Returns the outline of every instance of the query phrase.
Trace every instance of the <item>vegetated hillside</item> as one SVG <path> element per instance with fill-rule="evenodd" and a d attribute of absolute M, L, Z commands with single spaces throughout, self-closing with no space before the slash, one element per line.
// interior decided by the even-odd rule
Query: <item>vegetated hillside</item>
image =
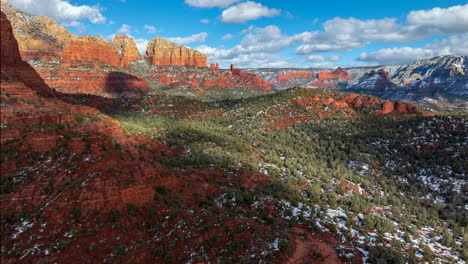
<path fill-rule="evenodd" d="M 184 88 L 160 90 L 158 94 L 137 93 L 129 98 L 124 97 L 112 99 L 94 95 L 63 94 L 52 90 L 28 64 L 21 60 L 20 53 L 9 22 L 2 12 L 1 23 L 1 210 L 1 263 L 85 262 L 152 263 L 283 263 L 312 262 L 335 263 L 389 262 L 393 263 L 440 262 L 463 262 L 468 256 L 466 165 L 468 128 L 466 116 L 427 116 L 408 104 L 370 96 L 315 89 L 294 88 L 275 94 L 254 94 L 252 90 L 218 89 L 217 96 L 198 94 L 183 97 Z"/>

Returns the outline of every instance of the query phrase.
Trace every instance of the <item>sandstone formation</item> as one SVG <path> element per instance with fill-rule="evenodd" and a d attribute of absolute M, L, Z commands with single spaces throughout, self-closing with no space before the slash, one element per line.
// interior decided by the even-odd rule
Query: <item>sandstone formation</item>
<path fill-rule="evenodd" d="M 335 69 L 337 70 L 331 71 L 322 71 L 317 74 L 317 79 L 314 80 L 310 82 L 306 85 L 306 87 L 313 88 L 325 88 L 336 89 L 343 84 L 347 83 L 350 79 L 350 77 L 348 73 L 344 70 L 340 68 Z"/>
<path fill-rule="evenodd" d="M 62 55 L 63 58 L 62 63 L 66 65 L 70 65 L 74 62 L 92 62 L 106 64 L 118 68 L 121 66 L 120 59 L 121 59 L 115 47 L 106 41 L 99 40 L 91 36 L 84 37 L 73 37 L 68 45 L 64 49 Z"/>
<path fill-rule="evenodd" d="M 155 80 L 157 84 L 168 86 L 173 88 L 177 87 L 202 88 L 216 87 L 221 88 L 247 88 L 266 91 L 272 91 L 271 84 L 270 84 L 253 74 L 244 72 L 232 65 L 230 71 L 222 73 L 218 70 L 218 66 L 215 64 L 210 67 L 214 69 L 204 68 L 184 68 L 172 66 L 170 67 L 153 67 L 149 75 L 149 79 Z"/>
<path fill-rule="evenodd" d="M 149 62 L 154 65 L 161 66 L 186 66 L 207 67 L 207 61 L 206 56 L 198 51 L 187 48 L 168 41 L 158 36 L 152 40 L 148 43 L 147 48 L 145 55 L 145 59 Z"/>
<path fill-rule="evenodd" d="M 417 109 L 417 108 L 412 105 L 407 103 L 389 100 L 383 100 L 376 97 L 364 95 L 355 94 L 351 93 L 341 99 L 351 105 L 351 107 L 368 109 L 381 108 L 375 112 L 378 115 L 382 115 L 394 113 L 404 113 L 411 114 L 422 115 Z"/>
<path fill-rule="evenodd" d="M 127 36 L 128 35 L 123 35 L 117 34 L 111 42 L 111 44 L 115 47 L 116 47 L 118 53 L 121 58 L 121 63 L 120 67 L 124 68 L 128 70 L 128 64 L 141 59 L 141 57 L 138 50 L 134 39 Z"/>
<path fill-rule="evenodd" d="M 44 95 L 52 96 L 53 94 L 34 69 L 21 59 L 20 53 L 18 48 L 18 44 L 13 34 L 13 31 L 10 23 L 3 12 L 1 12 L 1 44 L 0 48 L 1 56 L 1 70 L 2 80 L 4 79 L 14 81 L 18 81 L 30 88 L 22 88 L 22 84 L 16 84 L 13 92 L 12 88 L 9 92 L 15 95 L 20 95 L 24 93 L 31 93 L 32 90 Z M 6 88 L 2 86 L 2 91 Z"/>
<path fill-rule="evenodd" d="M 215 72 L 219 72 L 220 70 L 219 68 L 219 64 L 217 63 L 211 63 L 210 66 L 210 70 L 211 70 Z"/>
<path fill-rule="evenodd" d="M 315 77 L 315 75 L 313 72 L 303 71 L 298 71 L 294 72 L 290 72 L 283 74 L 277 76 L 276 78 L 277 82 L 281 85 L 286 83 L 292 79 L 311 79 Z"/>
<path fill-rule="evenodd" d="M 350 77 L 348 73 L 344 70 L 340 68 L 335 69 L 337 70 L 331 71 L 322 71 L 317 74 L 317 77 L 319 81 L 335 80 L 336 79 L 350 80 Z"/>

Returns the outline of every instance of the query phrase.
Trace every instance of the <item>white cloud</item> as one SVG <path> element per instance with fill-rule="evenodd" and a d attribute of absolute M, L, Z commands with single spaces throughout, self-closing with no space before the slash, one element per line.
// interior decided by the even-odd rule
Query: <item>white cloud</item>
<path fill-rule="evenodd" d="M 211 47 L 204 45 L 202 45 L 195 48 L 207 56 L 208 61 L 219 62 L 221 66 L 227 68 L 229 64 L 233 64 L 237 67 L 243 68 L 258 67 L 297 67 L 299 64 L 295 62 L 291 61 L 291 59 L 275 54 L 268 53 L 262 52 L 241 52 L 238 48 L 230 49 L 220 49 Z"/>
<path fill-rule="evenodd" d="M 94 7 L 85 5 L 78 6 L 70 4 L 68 1 L 62 0 L 8 0 L 12 5 L 26 12 L 36 15 L 44 15 L 56 20 L 61 23 L 70 24 L 75 22 L 81 19 L 87 19 L 93 23 L 98 24 L 105 23 L 106 19 L 101 13 L 98 7 Z"/>
<path fill-rule="evenodd" d="M 283 56 L 272 53 L 280 51 L 291 44 L 291 38 L 283 34 L 277 26 L 271 25 L 263 28 L 251 27 L 242 31 L 245 35 L 246 34 L 239 44 L 229 49 L 211 47 L 206 45 L 202 45 L 196 48 L 207 56 L 209 61 L 219 62 L 224 65 L 231 63 L 237 64 L 241 67 L 257 67 L 261 64 L 261 67 L 291 67 L 299 65 L 295 62 L 291 62 L 289 58 L 284 58 Z"/>
<path fill-rule="evenodd" d="M 128 24 L 124 24 L 118 29 L 118 33 L 126 34 L 130 34 L 131 30 L 131 26 L 127 25 Z"/>
<path fill-rule="evenodd" d="M 440 8 L 435 8 L 427 11 L 423 10 L 413 11 L 408 15 L 406 24 L 399 24 L 395 18 L 390 18 L 363 20 L 352 18 L 343 19 L 338 17 L 327 21 L 323 23 L 324 31 L 318 31 L 304 32 L 293 36 L 295 42 L 300 44 L 296 49 L 296 53 L 301 54 L 309 54 L 317 52 L 342 51 L 347 51 L 366 46 L 375 41 L 382 41 L 386 43 L 407 43 L 422 40 L 432 36 L 438 36 L 468 32 L 468 4 L 463 6 L 455 6 L 444 9 Z"/>
<path fill-rule="evenodd" d="M 157 31 L 156 27 L 149 25 L 144 25 L 144 29 L 145 29 L 147 34 L 155 34 Z"/>
<path fill-rule="evenodd" d="M 233 38 L 234 36 L 231 34 L 229 33 L 225 35 L 222 37 L 222 40 L 229 40 Z"/>
<path fill-rule="evenodd" d="M 188 37 L 181 37 L 167 38 L 167 40 L 168 40 L 175 43 L 180 45 L 184 45 L 196 42 L 205 42 L 206 39 L 209 33 L 203 32 L 202 33 L 194 34 Z"/>
<path fill-rule="evenodd" d="M 367 53 L 360 53 L 359 60 L 367 62 L 374 62 L 380 64 L 406 64 L 414 62 L 415 60 L 426 59 L 441 55 L 453 55 L 468 56 L 468 34 L 461 34 L 463 35 L 454 36 L 440 40 L 438 40 L 426 45 L 422 48 L 404 47 L 400 47 L 384 49 L 375 52 Z"/>
<path fill-rule="evenodd" d="M 464 6 L 459 5 L 450 7 L 446 9 L 436 7 L 430 10 L 424 10 L 412 11 L 407 17 L 407 23 L 410 25 L 431 27 L 435 28 L 443 33 L 450 34 L 458 33 L 462 33 L 467 31 L 468 23 L 468 4 L 462 5 Z"/>
<path fill-rule="evenodd" d="M 308 60 L 312 62 L 322 62 L 326 59 L 323 56 L 319 55 L 310 55 L 309 57 L 308 55 Z"/>
<path fill-rule="evenodd" d="M 223 11 L 221 17 L 221 21 L 225 23 L 244 23 L 250 20 L 254 20 L 263 17 L 272 17 L 277 16 L 281 14 L 281 10 L 279 9 L 269 8 L 259 3 L 251 1 L 247 1 L 238 4 L 234 6 L 230 7 Z"/>
<path fill-rule="evenodd" d="M 247 34 L 241 41 L 240 48 L 246 51 L 255 52 L 274 52 L 279 51 L 292 44 L 292 40 L 289 36 L 282 34 L 281 29 L 274 25 L 270 25 L 263 28 L 249 28 L 251 33 Z"/>
<path fill-rule="evenodd" d="M 210 22 L 210 20 L 208 19 L 202 19 L 201 18 L 200 23 L 207 24 L 211 23 Z"/>
<path fill-rule="evenodd" d="M 338 61 L 342 58 L 338 55 L 332 55 L 328 57 L 327 60 L 336 62 L 337 61 Z"/>
<path fill-rule="evenodd" d="M 242 0 L 185 0 L 185 3 L 191 6 L 203 8 L 208 8 L 219 7 L 224 8 L 236 2 L 240 1 Z"/>

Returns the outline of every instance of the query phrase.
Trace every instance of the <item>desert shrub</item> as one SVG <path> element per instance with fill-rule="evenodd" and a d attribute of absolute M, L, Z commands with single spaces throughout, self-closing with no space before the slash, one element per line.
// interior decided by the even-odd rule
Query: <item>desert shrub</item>
<path fill-rule="evenodd" d="M 402 254 L 400 253 L 387 248 L 381 247 L 377 247 L 375 248 L 371 248 L 369 251 L 369 256 L 368 263 L 373 264 L 404 264 L 405 260 Z"/>

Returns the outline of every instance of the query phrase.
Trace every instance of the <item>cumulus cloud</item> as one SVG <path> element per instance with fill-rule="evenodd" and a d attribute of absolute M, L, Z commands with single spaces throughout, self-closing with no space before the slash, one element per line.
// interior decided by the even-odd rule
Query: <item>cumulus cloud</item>
<path fill-rule="evenodd" d="M 319 55 L 310 55 L 309 57 L 308 55 L 308 60 L 312 62 L 322 62 L 326 59 L 323 56 Z"/>
<path fill-rule="evenodd" d="M 455 6 L 444 9 L 440 8 L 434 8 L 430 10 L 423 10 L 413 11 L 408 15 L 406 24 L 399 24 L 395 18 L 390 18 L 363 20 L 352 18 L 334 18 L 323 23 L 324 31 L 318 31 L 304 32 L 293 36 L 294 41 L 300 44 L 296 49 L 296 54 L 309 54 L 318 52 L 341 51 L 347 51 L 366 46 L 375 41 L 382 41 L 386 43 L 395 43 L 399 42 L 406 43 L 422 40 L 432 36 L 438 36 L 450 34 L 455 34 L 468 32 L 468 4 L 461 6 Z"/>
<path fill-rule="evenodd" d="M 421 48 L 405 47 L 401 47 L 382 49 L 378 51 L 369 53 L 361 53 L 358 59 L 361 61 L 378 63 L 379 64 L 406 64 L 414 62 L 415 60 L 426 59 L 441 55 L 453 55 L 468 56 L 468 34 L 463 34 L 458 36 L 454 36 L 440 40 L 437 40 Z"/>
<path fill-rule="evenodd" d="M 186 37 L 181 37 L 167 38 L 167 40 L 168 40 L 175 43 L 180 45 L 184 45 L 197 42 L 205 42 L 206 38 L 208 37 L 208 33 L 204 32 L 201 32 L 201 33 L 190 35 L 192 36 Z"/>
<path fill-rule="evenodd" d="M 262 68 L 263 67 L 296 67 L 299 65 L 295 62 L 292 62 L 291 59 L 276 54 L 261 52 L 243 52 L 239 48 L 227 49 L 222 49 L 218 48 L 210 47 L 206 45 L 202 45 L 195 48 L 206 55 L 209 61 L 218 62 L 220 63 L 222 67 L 226 67 L 231 63 L 236 65 L 236 67 L 246 68 L 253 67 L 259 67 L 260 64 Z"/>
<path fill-rule="evenodd" d="M 277 26 L 271 25 L 263 28 L 250 26 L 247 30 L 243 30 L 244 36 L 240 43 L 232 48 L 228 49 L 211 47 L 206 45 L 202 45 L 196 48 L 198 50 L 207 55 L 209 61 L 214 61 L 227 64 L 233 62 L 231 63 L 239 64 L 239 67 L 252 67 L 256 65 L 262 65 L 262 67 L 293 67 L 293 65 L 297 66 L 297 62 L 291 62 L 289 59 L 274 53 L 280 51 L 291 44 L 291 38 L 283 34 Z"/>
<path fill-rule="evenodd" d="M 233 38 L 234 36 L 231 34 L 229 33 L 225 35 L 222 37 L 222 40 L 229 40 Z"/>
<path fill-rule="evenodd" d="M 36 15 L 44 15 L 54 19 L 61 23 L 64 23 L 70 25 L 81 19 L 87 19 L 93 23 L 97 24 L 101 24 L 106 22 L 106 18 L 102 15 L 98 7 L 94 7 L 86 5 L 81 5 L 79 6 L 70 4 L 68 1 L 62 0 L 8 0 L 12 5 L 26 12 Z"/>
<path fill-rule="evenodd" d="M 157 31 L 156 27 L 149 25 L 144 25 L 144 28 L 147 34 L 155 34 Z"/>
<path fill-rule="evenodd" d="M 436 7 L 430 10 L 424 10 L 412 11 L 407 17 L 407 23 L 410 25 L 432 27 L 444 33 L 449 34 L 458 33 L 462 33 L 467 31 L 468 23 L 468 4 L 462 6 L 460 5 L 450 7 L 446 9 Z"/>
<path fill-rule="evenodd" d="M 274 25 L 270 25 L 263 28 L 250 28 L 250 33 L 245 36 L 241 41 L 240 48 L 246 51 L 255 52 L 274 52 L 279 51 L 291 45 L 292 39 L 286 35 L 282 33 L 280 28 Z"/>
<path fill-rule="evenodd" d="M 124 24 L 118 29 L 118 33 L 126 34 L 130 34 L 131 30 L 131 26 L 127 25 L 128 24 Z"/>
<path fill-rule="evenodd" d="M 233 3 L 241 1 L 242 0 L 185 0 L 185 3 L 191 6 L 202 8 L 208 8 L 219 7 L 224 8 L 232 4 Z"/>
<path fill-rule="evenodd" d="M 234 6 L 228 8 L 222 12 L 221 17 L 221 21 L 225 23 L 235 24 L 236 23 L 244 23 L 250 20 L 254 20 L 263 17 L 272 17 L 277 16 L 281 14 L 281 9 L 269 8 L 259 3 L 251 1 L 247 1 L 238 4 Z"/>

